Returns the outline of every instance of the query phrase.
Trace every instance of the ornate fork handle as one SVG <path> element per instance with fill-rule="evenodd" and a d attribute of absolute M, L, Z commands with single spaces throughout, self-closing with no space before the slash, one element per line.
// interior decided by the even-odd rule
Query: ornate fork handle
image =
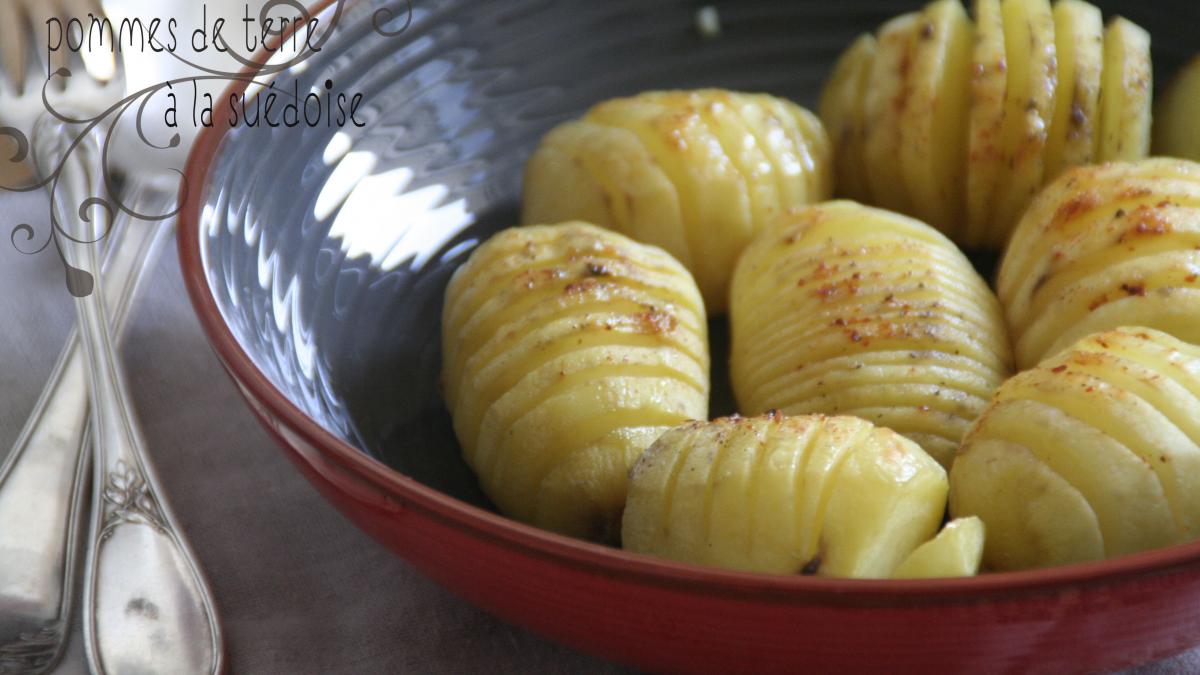
<path fill-rule="evenodd" d="M 0 468 L 0 672 L 40 672 L 54 665 L 64 645 L 73 596 L 72 587 L 77 556 L 88 453 L 84 449 L 87 418 L 87 382 L 86 367 L 76 331 L 72 331 L 44 390 L 17 441 Z M 165 227 L 129 227 L 128 218 L 121 217 L 108 238 L 108 254 L 105 269 L 105 301 L 112 310 L 113 332 L 119 334 L 126 322 L 130 302 L 144 266 L 154 259 L 170 231 Z M 154 208 L 143 202 L 139 207 Z"/>
<path fill-rule="evenodd" d="M 94 135 L 84 139 L 64 162 L 52 199 L 61 224 L 73 236 L 56 236 L 67 264 L 94 275 L 94 291 L 76 300 L 81 336 L 90 374 L 94 468 L 92 518 L 85 575 L 83 629 L 90 668 L 97 673 L 215 673 L 224 669 L 221 635 L 211 591 L 166 502 L 145 450 L 145 446 L 112 345 L 96 261 L 95 244 L 86 243 L 103 231 L 104 217 L 83 224 L 75 214 L 88 197 L 99 194 L 99 144 Z M 63 153 L 65 149 L 50 139 L 67 138 L 53 118 L 45 117 L 37 124 L 38 150 Z"/>

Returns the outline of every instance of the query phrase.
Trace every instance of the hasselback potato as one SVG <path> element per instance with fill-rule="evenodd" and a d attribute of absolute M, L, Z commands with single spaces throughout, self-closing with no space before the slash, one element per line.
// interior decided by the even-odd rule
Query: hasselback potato
<path fill-rule="evenodd" d="M 1200 165 L 1185 160 L 1153 159 L 1134 163 L 1117 163 L 1073 169 L 1046 188 L 1030 207 L 1017 228 L 999 269 L 997 290 L 1008 320 L 1019 367 L 1029 367 L 1087 334 L 1122 325 L 1145 325 L 1193 342 L 1200 342 Z"/>
<path fill-rule="evenodd" d="M 580 118 L 558 126 L 544 137 L 525 168 L 522 222 L 533 223 L 580 219 L 602 225 L 669 251 L 693 273 L 711 314 L 724 313 L 729 276 L 740 251 L 771 218 L 790 207 L 828 199 L 832 188 L 831 147 L 819 118 L 798 106 L 773 96 L 711 90 L 659 91 L 601 102 Z"/>
<path fill-rule="evenodd" d="M 990 569 L 1007 570 L 1047 566 L 1105 558 L 1191 540 L 1200 534 L 1200 348 L 1149 328 L 1121 328 L 1089 336 L 1003 385 L 967 435 L 951 471 L 950 512 L 956 516 L 976 515 L 987 525 L 984 562 Z"/>
<path fill-rule="evenodd" d="M 581 223 L 511 228 L 495 235 L 475 251 L 448 284 L 443 319 L 443 390 L 465 458 L 478 476 L 483 489 L 503 513 L 547 529 L 600 541 L 616 542 L 630 466 L 661 432 L 686 420 L 707 417 L 709 366 L 704 305 L 690 274 L 668 254 L 611 231 Z"/>
<path fill-rule="evenodd" d="M 1000 249 L 1036 191 L 1068 167 L 1098 161 L 1142 158 L 1149 150 L 1150 110 L 1152 82 L 1148 33 L 1118 16 L 1105 29 L 1099 9 L 1081 0 L 1061 0 L 1052 7 L 1048 0 L 974 0 L 972 21 L 959 0 L 936 0 L 917 12 L 901 15 L 882 25 L 876 37 L 862 37 L 846 50 L 822 92 L 820 113 L 834 143 L 839 195 L 909 214 L 930 223 L 964 247 Z"/>
<path fill-rule="evenodd" d="M 1011 355 L 1001 310 L 994 296 L 963 255 L 937 230 L 905 216 L 844 201 L 802 208 L 789 214 L 749 245 L 735 271 L 731 295 L 731 379 L 741 412 L 754 415 L 773 408 L 789 413 L 849 414 L 859 416 L 908 436 L 947 467 L 964 431 L 1011 370 Z"/>
<path fill-rule="evenodd" d="M 634 466 L 623 522 L 623 545 L 625 549 L 693 563 L 769 573 L 885 578 L 915 549 L 935 534 L 944 515 L 947 487 L 945 471 L 914 443 L 891 431 L 854 417 L 786 416 L 774 413 L 754 418 L 723 418 L 710 422 L 693 422 L 674 428 L 659 438 Z"/>

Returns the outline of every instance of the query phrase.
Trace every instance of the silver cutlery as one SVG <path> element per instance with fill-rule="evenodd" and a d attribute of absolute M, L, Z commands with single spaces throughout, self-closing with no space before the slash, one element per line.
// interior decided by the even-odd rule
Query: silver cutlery
<path fill-rule="evenodd" d="M 63 648 L 73 604 L 73 580 L 80 540 L 83 499 L 88 482 L 87 423 L 87 373 L 76 331 L 72 332 L 30 417 L 0 468 L 0 672 L 43 672 L 55 664 Z M 104 271 L 105 304 L 112 309 L 112 333 L 119 338 L 129 314 L 128 310 L 144 268 L 149 267 L 169 235 L 168 227 L 131 226 L 127 216 L 119 218 L 108 238 Z"/>
<path fill-rule="evenodd" d="M 51 190 L 52 206 L 65 232 L 54 234 L 70 273 L 91 275 L 93 290 L 76 298 L 80 334 L 89 373 L 93 462 L 93 496 L 83 595 L 83 629 L 89 665 L 95 673 L 214 673 L 223 670 L 222 638 L 215 607 L 205 578 L 166 501 L 149 458 L 112 342 L 94 242 L 106 232 L 108 213 L 93 207 L 90 222 L 75 214 L 88 198 L 103 193 L 100 140 L 95 132 L 87 134 L 67 155 L 73 136 L 67 125 L 48 115 L 39 120 L 34 139 L 38 165 L 44 176 L 60 165 L 57 188 Z"/>
<path fill-rule="evenodd" d="M 47 670 L 60 652 L 71 605 L 73 571 L 86 463 L 87 387 L 91 388 L 90 440 L 94 450 L 91 530 L 88 536 L 82 623 L 89 666 L 95 673 L 209 673 L 223 670 L 223 642 L 210 590 L 164 499 L 148 458 L 113 350 L 109 326 L 124 315 L 122 290 L 138 272 L 154 242 L 160 242 L 168 222 L 124 222 L 111 236 L 111 268 L 128 265 L 128 278 L 101 278 L 96 267 L 97 244 L 77 242 L 98 238 L 110 214 L 91 207 L 92 222 L 81 222 L 77 214 L 86 198 L 103 195 L 100 152 L 96 138 L 87 138 L 63 158 L 78 131 L 45 114 L 41 86 L 48 72 L 66 65 L 73 75 L 47 87 L 56 109 L 99 112 L 124 96 L 124 74 L 110 53 L 44 55 L 28 40 L 10 41 L 15 25 L 7 20 L 0 27 L 0 59 L 9 74 L 0 78 L 0 124 L 28 132 L 41 115 L 33 147 L 45 175 L 63 163 L 51 198 L 63 232 L 52 232 L 76 289 L 94 282 L 93 292 L 77 301 L 83 348 L 74 356 L 65 355 L 21 438 L 0 471 L 0 672 Z M 94 0 L 0 0 L 7 18 L 22 21 L 17 33 L 37 35 L 48 16 L 102 15 Z M 162 214 L 172 211 L 174 182 L 140 172 L 135 162 L 122 166 L 132 177 L 123 197 L 134 213 Z M 23 78 L 12 76 L 13 63 L 27 66 Z"/>
<path fill-rule="evenodd" d="M 85 489 L 89 482 L 86 475 L 87 383 L 84 360 L 73 332 L 28 420 L 0 467 L 0 672 L 43 673 L 57 662 L 68 636 Z M 45 111 L 40 88 L 50 64 L 35 46 L 40 27 L 34 21 L 59 12 L 53 4 L 28 0 L 12 0 L 0 4 L 0 125 L 15 127 L 28 138 L 37 116 Z M 162 241 L 157 232 L 145 229 L 130 232 L 123 221 L 113 231 L 106 270 L 111 276 L 109 296 L 116 321 L 122 323 L 143 262 Z M 95 99 L 121 91 L 121 81 L 113 82 L 112 58 L 107 67 L 94 68 L 71 91 L 69 103 Z M 0 178 L 6 188 L 25 187 L 35 182 L 27 163 L 4 162 Z"/>

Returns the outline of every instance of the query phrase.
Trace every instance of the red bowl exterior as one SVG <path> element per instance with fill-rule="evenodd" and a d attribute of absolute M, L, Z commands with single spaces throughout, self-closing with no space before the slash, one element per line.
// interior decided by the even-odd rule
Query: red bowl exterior
<path fill-rule="evenodd" d="M 199 243 L 201 208 L 211 162 L 229 124 L 219 120 L 199 135 L 186 167 L 187 185 L 178 230 L 179 254 L 186 287 L 201 323 L 222 363 L 257 417 L 313 485 L 349 519 L 439 583 L 474 604 L 550 638 L 594 654 L 655 672 L 860 672 L 1087 672 L 1112 669 L 1160 658 L 1200 643 L 1200 542 L 1107 561 L 1053 569 L 947 580 L 873 581 L 755 575 L 672 563 L 574 540 L 517 523 L 444 495 L 387 467 L 333 435 L 302 413 L 258 371 L 224 322 L 205 278 Z M 225 95 L 243 92 L 247 82 L 234 82 Z"/>

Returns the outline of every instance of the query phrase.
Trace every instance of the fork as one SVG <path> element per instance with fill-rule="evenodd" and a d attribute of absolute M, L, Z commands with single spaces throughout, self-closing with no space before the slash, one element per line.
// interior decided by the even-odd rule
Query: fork
<path fill-rule="evenodd" d="M 96 291 L 76 302 L 92 391 L 91 437 L 94 451 L 92 513 L 85 578 L 83 624 L 88 661 L 93 672 L 217 672 L 223 669 L 223 641 L 210 590 L 161 493 L 143 444 L 112 349 L 104 288 L 95 265 L 96 247 L 52 232 L 71 279 L 93 275 Z M 27 577 L 42 583 L 39 605 L 18 597 L 6 607 L 0 594 L 0 631 L 5 628 L 4 617 L 48 612 L 57 598 L 57 616 L 48 620 L 48 630 L 26 631 L 12 653 L 14 660 L 35 653 L 52 662 L 61 650 L 62 632 L 53 630 L 68 617 L 74 557 L 73 534 L 78 529 L 80 474 L 86 455 L 69 431 L 82 428 L 87 415 L 82 376 L 66 382 L 72 369 L 63 365 L 42 402 L 55 401 L 55 415 L 34 415 L 0 475 L 0 505 L 22 500 L 9 495 L 37 493 L 35 503 L 25 502 L 24 525 L 40 534 L 29 546 L 3 547 L 3 536 L 20 537 L 18 527 L 0 533 L 0 569 L 24 569 Z M 59 109 L 90 109 L 119 100 L 123 76 L 111 54 L 48 56 L 26 44 L 18 65 L 28 64 L 23 78 L 0 77 L 0 122 L 25 131 L 43 110 L 37 68 L 52 72 L 64 66 L 88 75 L 65 78 L 67 84 L 52 98 Z M 46 175 L 62 164 L 52 196 L 54 212 L 76 239 L 91 240 L 99 230 L 81 231 L 75 214 L 86 198 L 101 194 L 99 146 L 94 138 L 85 138 L 64 161 L 65 145 L 78 133 L 43 113 L 33 146 Z M 93 0 L 66 0 L 62 6 L 35 0 L 0 0 L 10 19 L 28 21 L 34 35 L 48 16 L 102 14 Z M 171 196 L 153 176 L 138 176 L 132 184 L 134 213 L 161 213 L 141 207 Z M 0 24 L 0 54 L 10 71 L 14 60 L 5 32 L 13 23 Z M 51 522 L 34 525 L 28 511 L 40 504 L 50 504 Z M 166 228 L 148 223 L 124 228 L 147 237 Z M 145 259 L 147 247 L 133 247 L 126 241 L 134 270 Z M 59 478 L 52 486 L 28 482 L 46 469 Z M 107 218 L 95 218 L 86 226 L 103 227 Z M 5 561 L 5 555 L 24 555 L 23 560 Z M 7 669 L 0 651 L 0 671 Z"/>
<path fill-rule="evenodd" d="M 74 597 L 72 592 L 86 479 L 87 458 L 87 373 L 76 335 L 73 331 L 24 429 L 0 468 L 0 672 L 41 672 L 53 666 L 62 653 Z M 104 271 L 106 302 L 112 309 L 113 334 L 120 335 L 125 324 L 131 299 L 136 293 L 143 268 L 155 259 L 170 232 L 165 228 L 131 227 L 128 216 L 119 218 L 108 238 Z"/>
<path fill-rule="evenodd" d="M 0 96 L 5 103 L 4 118 L 22 121 L 16 127 L 28 138 L 38 114 L 45 112 L 40 96 L 40 86 L 52 72 L 70 63 L 69 55 L 62 49 L 49 53 L 39 45 L 37 36 L 46 35 L 46 21 L 55 17 L 65 22 L 66 17 L 75 16 L 86 19 L 89 13 L 102 16 L 97 0 L 2 0 L 0 6 Z M 80 103 L 89 108 L 97 100 L 114 100 L 113 95 L 121 92 L 116 61 L 111 51 L 97 50 L 81 50 L 80 55 L 89 77 L 75 79 L 67 92 L 57 85 L 51 88 L 56 103 L 71 106 Z M 0 145 L 5 152 L 0 152 L 0 186 L 14 187 L 26 185 L 33 176 L 27 164 L 6 161 L 12 151 Z"/>
<path fill-rule="evenodd" d="M 224 669 L 220 630 L 212 597 L 195 557 L 166 502 L 147 453 L 109 333 L 109 313 L 101 296 L 103 290 L 94 242 L 107 230 L 107 212 L 93 208 L 91 220 L 74 215 L 87 198 L 102 191 L 100 140 L 91 132 L 67 155 L 73 139 L 60 121 L 46 114 L 37 123 L 34 138 L 37 165 L 45 175 L 62 162 L 56 191 L 52 190 L 52 205 L 66 231 L 57 240 L 68 268 L 90 274 L 95 285 L 92 293 L 77 294 L 76 302 L 81 338 L 88 366 L 92 409 L 91 434 L 94 462 L 91 523 L 84 581 L 83 630 L 89 665 L 95 673 L 215 673 Z"/>
<path fill-rule="evenodd" d="M 73 333 L 16 443 L 0 464 L 0 672 L 44 672 L 57 662 L 65 645 L 74 597 L 73 592 L 86 473 L 87 385 L 85 365 Z M 36 57 L 34 16 L 44 21 L 49 5 L 36 6 L 33 0 L 0 1 L 0 117 L 28 138 L 37 115 L 44 111 L 37 82 L 45 80 Z M 163 241 L 151 228 L 128 229 L 128 218 L 120 218 L 109 241 L 107 272 L 111 275 L 110 294 L 116 323 L 122 324 L 140 271 L 141 261 L 151 259 Z M 95 65 L 70 93 L 75 100 L 113 94 L 121 89 L 110 57 L 108 67 Z M 8 152 L 0 160 L 0 184 L 7 188 L 26 188 L 36 182 L 27 163 L 8 162 Z"/>

